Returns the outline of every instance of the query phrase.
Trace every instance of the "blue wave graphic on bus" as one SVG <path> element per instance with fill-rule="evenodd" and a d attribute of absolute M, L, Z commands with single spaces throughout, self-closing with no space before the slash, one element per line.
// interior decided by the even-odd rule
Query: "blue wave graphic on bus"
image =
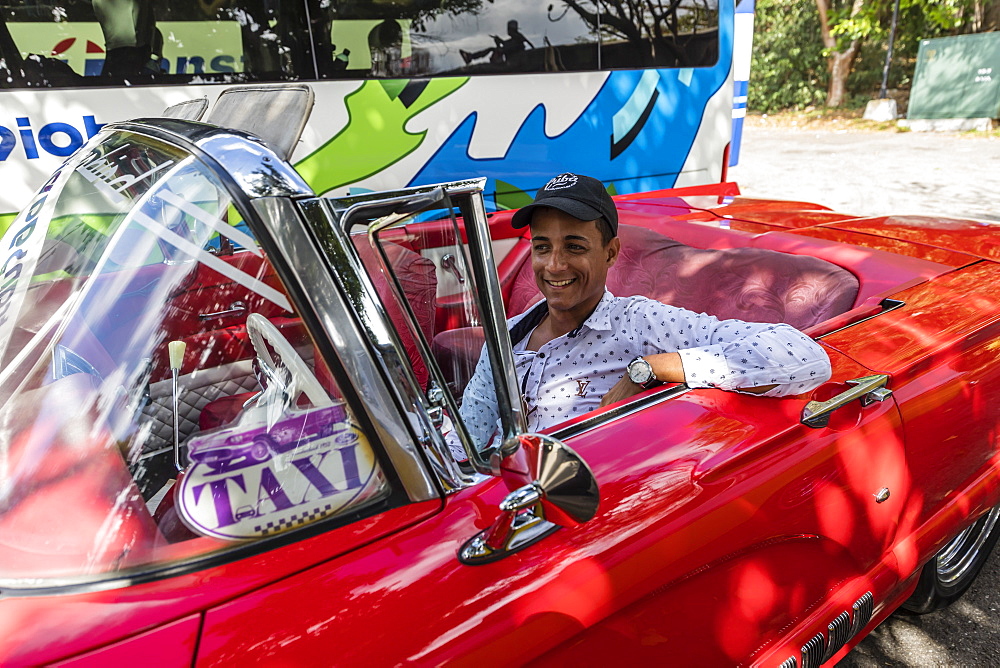
<path fill-rule="evenodd" d="M 658 71 L 658 81 L 650 98 L 649 114 L 645 104 L 626 132 L 615 129 L 615 115 L 626 108 L 636 90 L 642 91 L 644 72 L 625 71 L 613 72 L 592 103 L 572 126 L 559 136 L 549 138 L 544 131 L 545 112 L 542 106 L 536 107 L 520 127 L 506 155 L 502 158 L 476 159 L 467 154 L 476 121 L 475 114 L 466 119 L 412 180 L 411 184 L 442 182 L 457 174 L 477 174 L 516 185 L 531 194 L 557 172 L 570 171 L 591 175 L 605 182 L 614 182 L 618 192 L 632 192 L 672 186 L 687 157 L 699 129 L 706 103 L 725 81 L 725 76 L 711 71 Z M 683 72 L 692 73 L 685 84 Z M 595 142 L 594 135 L 607 139 Z"/>

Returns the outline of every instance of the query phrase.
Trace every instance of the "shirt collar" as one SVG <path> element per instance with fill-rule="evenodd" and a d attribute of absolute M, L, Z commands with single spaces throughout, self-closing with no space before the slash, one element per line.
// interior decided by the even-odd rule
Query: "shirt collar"
<path fill-rule="evenodd" d="M 611 320 L 611 311 L 612 303 L 615 297 L 606 287 L 603 296 L 594 310 L 584 323 L 571 333 L 571 336 L 581 331 L 585 328 L 596 331 L 609 331 L 612 329 Z"/>

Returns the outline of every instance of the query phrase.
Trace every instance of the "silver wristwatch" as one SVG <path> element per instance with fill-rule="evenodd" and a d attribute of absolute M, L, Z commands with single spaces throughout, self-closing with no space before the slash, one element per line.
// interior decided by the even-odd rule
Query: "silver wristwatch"
<path fill-rule="evenodd" d="M 648 389 L 657 384 L 658 381 L 650 364 L 641 356 L 632 360 L 627 366 L 627 372 L 631 381 L 644 389 Z"/>

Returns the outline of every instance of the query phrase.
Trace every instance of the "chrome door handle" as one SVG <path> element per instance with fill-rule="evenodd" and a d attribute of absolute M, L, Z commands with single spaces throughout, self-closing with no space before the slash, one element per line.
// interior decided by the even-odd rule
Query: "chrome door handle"
<path fill-rule="evenodd" d="M 832 412 L 845 406 L 855 400 L 860 399 L 863 406 L 869 405 L 875 401 L 883 401 L 892 395 L 892 391 L 885 387 L 889 378 L 887 374 L 877 374 L 845 381 L 849 385 L 855 386 L 824 402 L 810 401 L 804 408 L 802 413 L 801 422 L 810 427 L 818 428 L 827 426 Z"/>
<path fill-rule="evenodd" d="M 441 268 L 446 271 L 451 272 L 461 284 L 465 284 L 465 279 L 458 267 L 456 259 L 454 255 L 450 253 L 448 253 L 441 258 Z"/>
<path fill-rule="evenodd" d="M 202 320 L 206 320 L 229 317 L 238 316 L 244 314 L 247 309 L 246 304 L 242 301 L 236 301 L 231 304 L 230 309 L 211 313 L 200 314 L 199 317 Z"/>

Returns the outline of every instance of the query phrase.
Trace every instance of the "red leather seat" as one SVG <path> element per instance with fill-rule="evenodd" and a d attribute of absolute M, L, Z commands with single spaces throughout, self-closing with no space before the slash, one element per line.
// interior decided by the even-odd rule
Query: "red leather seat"
<path fill-rule="evenodd" d="M 622 248 L 618 260 L 608 273 L 607 288 L 617 296 L 642 295 L 665 303 L 725 319 L 734 318 L 752 322 L 787 323 L 799 329 L 804 329 L 850 309 L 857 295 L 859 283 L 853 274 L 829 262 L 812 257 L 749 247 L 715 250 L 690 247 L 646 228 L 622 224 L 619 229 Z M 514 283 L 507 311 L 509 315 L 519 314 L 541 298 L 528 260 L 521 265 Z"/>

